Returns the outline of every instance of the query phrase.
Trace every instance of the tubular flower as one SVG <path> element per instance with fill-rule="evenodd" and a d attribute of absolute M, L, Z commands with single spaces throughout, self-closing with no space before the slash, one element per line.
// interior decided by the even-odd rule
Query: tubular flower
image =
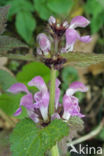
<path fill-rule="evenodd" d="M 48 19 L 47 35 L 44 33 L 40 33 L 37 37 L 38 46 L 37 49 L 37 55 L 42 55 L 43 61 L 49 68 L 54 67 L 54 69 L 58 70 L 62 68 L 65 63 L 67 62 L 67 58 L 63 56 L 59 56 L 62 54 L 60 53 L 65 53 L 73 51 L 74 47 L 75 44 L 77 40 L 80 40 L 82 42 L 83 42 L 87 43 L 91 41 L 91 37 L 88 35 L 84 36 L 80 36 L 80 35 L 75 29 L 75 28 L 80 27 L 84 28 L 85 27 L 91 22 L 84 17 L 82 16 L 77 16 L 72 19 L 70 23 L 70 25 L 66 20 L 62 22 L 60 22 L 52 16 L 50 16 L 49 21 Z M 45 55 L 48 55 L 48 57 L 45 57 Z M 57 91 L 59 94 L 58 88 Z"/>
<path fill-rule="evenodd" d="M 49 93 L 46 85 L 43 79 L 39 76 L 38 76 L 34 78 L 27 84 L 30 86 L 34 86 L 38 88 L 39 90 L 39 92 L 35 93 L 34 96 L 36 107 L 38 107 L 40 110 L 42 116 L 44 120 L 48 120 L 48 112 L 49 98 Z"/>
<path fill-rule="evenodd" d="M 56 19 L 52 16 L 51 15 L 48 21 L 50 25 L 52 25 L 56 23 Z"/>
<path fill-rule="evenodd" d="M 17 83 L 11 86 L 8 90 L 10 92 L 15 94 L 20 92 L 24 92 L 26 94 L 21 98 L 20 102 L 20 106 L 19 107 L 14 114 L 14 116 L 17 116 L 21 114 L 22 113 L 22 109 L 21 106 L 23 106 L 26 108 L 28 116 L 36 123 L 41 122 L 42 123 L 46 122 L 50 120 L 54 120 L 55 118 L 59 119 L 61 118 L 66 121 L 68 121 L 71 116 L 75 116 L 84 117 L 84 115 L 80 113 L 80 109 L 79 105 L 78 98 L 75 97 L 74 94 L 75 93 L 79 91 L 82 92 L 86 92 L 88 89 L 84 84 L 78 81 L 72 83 L 66 91 L 65 95 L 63 96 L 63 100 L 62 104 L 59 103 L 60 95 L 60 90 L 59 85 L 62 83 L 57 79 L 56 79 L 55 98 L 55 110 L 50 119 L 49 115 L 49 105 L 50 95 L 49 90 L 41 76 L 36 76 L 30 81 L 28 83 L 29 86 L 33 86 L 37 88 L 40 91 L 38 91 L 34 94 L 31 93 L 24 84 L 20 83 Z"/>
<path fill-rule="evenodd" d="M 78 81 L 74 82 L 73 82 L 66 91 L 66 92 L 63 98 L 63 104 L 64 110 L 63 117 L 66 121 L 67 120 L 71 117 L 69 116 L 76 116 L 83 117 L 85 116 L 80 113 L 80 109 L 78 101 L 78 98 L 75 97 L 74 94 L 75 93 L 79 91 L 82 92 L 86 92 L 88 89 L 84 84 Z"/>
<path fill-rule="evenodd" d="M 39 122 L 39 118 L 40 118 L 38 114 L 37 115 L 38 110 L 40 112 L 42 117 L 44 121 L 48 120 L 48 113 L 49 97 L 49 93 L 46 85 L 43 79 L 39 76 L 38 76 L 34 78 L 27 84 L 30 86 L 34 86 L 38 88 L 39 90 L 39 92 L 36 92 L 33 96 L 32 93 L 30 93 L 25 85 L 21 83 L 17 83 L 11 86 L 8 90 L 10 92 L 15 94 L 19 92 L 24 92 L 27 94 L 23 96 L 20 101 L 20 106 L 14 114 L 15 116 L 20 115 L 22 111 L 21 106 L 24 106 L 27 110 L 29 117 L 35 122 Z"/>
<path fill-rule="evenodd" d="M 45 55 L 47 55 L 50 50 L 51 46 L 51 44 L 47 36 L 48 35 L 43 34 L 45 33 L 40 33 L 37 37 L 38 45 L 39 43 L 39 48 L 37 48 L 37 53 L 40 55 L 42 55 L 42 53 Z"/>
<path fill-rule="evenodd" d="M 79 33 L 74 29 L 78 27 L 84 27 L 82 28 L 86 27 L 89 23 L 90 25 L 90 21 L 88 21 L 85 17 L 81 16 L 75 16 L 77 17 L 73 18 L 69 26 L 66 30 L 65 35 L 66 40 L 66 44 L 65 48 L 62 49 L 62 53 L 63 52 L 73 51 L 74 45 L 77 40 L 81 40 L 79 41 L 87 43 L 91 41 L 91 37 L 88 35 L 87 36 L 83 36 L 81 37 Z"/>
<path fill-rule="evenodd" d="M 75 28 L 80 27 L 84 28 L 85 27 L 89 24 L 90 24 L 90 21 L 85 18 L 86 17 L 81 16 L 77 16 L 72 19 L 69 25 L 67 20 L 62 23 L 58 23 L 56 19 L 54 18 L 56 17 L 50 16 L 49 20 L 48 20 L 50 31 L 49 30 L 49 35 L 53 38 L 53 42 L 56 42 L 56 39 L 58 39 L 59 46 L 61 41 L 62 43 L 63 41 L 62 39 L 63 35 L 66 41 L 65 46 L 58 49 L 58 53 L 66 53 L 70 51 L 73 51 L 74 45 L 77 40 L 81 40 L 79 41 L 87 43 L 91 41 L 91 37 L 88 35 L 84 36 L 80 36 L 80 35 L 75 29 Z M 48 37 L 44 33 L 40 33 L 37 37 L 37 39 L 39 46 L 37 49 L 37 54 L 42 55 L 42 54 L 46 55 L 50 53 L 51 53 L 51 43 Z"/>

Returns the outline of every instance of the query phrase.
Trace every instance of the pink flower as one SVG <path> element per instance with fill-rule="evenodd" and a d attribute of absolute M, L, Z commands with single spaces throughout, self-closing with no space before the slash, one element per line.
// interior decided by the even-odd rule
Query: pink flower
<path fill-rule="evenodd" d="M 39 48 L 37 48 L 37 52 L 40 56 L 43 52 L 44 55 L 47 55 L 50 50 L 51 46 L 51 44 L 48 38 L 44 33 L 40 33 L 37 37 L 38 45 L 39 43 Z"/>
<path fill-rule="evenodd" d="M 28 109 L 28 110 L 33 109 L 34 106 L 33 101 L 32 94 L 30 93 L 25 85 L 21 83 L 15 83 L 17 84 L 13 84 L 8 90 L 8 92 L 10 92 L 14 94 L 21 92 L 25 92 L 27 94 L 23 96 L 20 101 L 20 106 L 14 114 L 14 116 L 16 116 L 20 115 L 22 111 L 21 107 L 22 105 Z"/>
<path fill-rule="evenodd" d="M 86 27 L 89 23 L 90 25 L 90 21 L 85 18 L 86 17 L 81 16 L 77 16 L 72 19 L 69 27 L 75 29 L 77 27 Z"/>
<path fill-rule="evenodd" d="M 61 48 L 59 46 L 58 52 L 65 53 L 66 51 L 66 53 L 70 51 L 73 51 L 74 46 L 76 41 L 79 40 L 82 42 L 83 42 L 87 43 L 91 41 L 91 37 L 88 35 L 84 36 L 80 36 L 80 35 L 75 29 L 75 28 L 80 27 L 84 28 L 85 27 L 89 24 L 90 24 L 90 21 L 85 18 L 86 17 L 81 16 L 77 16 L 72 19 L 69 25 L 67 21 L 65 21 L 62 23 L 58 23 L 58 21 L 54 18 L 56 17 L 50 16 L 49 21 L 48 19 L 49 24 L 49 28 L 51 29 L 49 33 L 52 38 L 53 38 L 53 42 L 58 42 L 55 40 L 57 39 L 60 44 L 61 39 L 65 33 L 66 44 L 65 42 L 65 47 Z M 51 48 L 51 43 L 47 36 L 43 33 L 42 33 L 37 36 L 37 40 L 39 44 L 39 47 L 37 49 L 37 53 L 38 55 L 42 55 L 42 54 L 46 55 L 50 52 Z M 53 44 L 56 45 L 55 43 Z"/>
<path fill-rule="evenodd" d="M 72 83 L 69 87 L 66 92 L 67 95 L 70 96 L 74 94 L 76 92 L 81 91 L 79 92 L 84 92 L 88 91 L 88 87 L 85 86 L 82 82 L 76 81 Z"/>
<path fill-rule="evenodd" d="M 76 97 L 72 96 L 68 96 L 65 94 L 63 98 L 63 102 L 64 112 L 62 117 L 64 118 L 62 119 L 68 120 L 70 120 L 68 119 L 72 116 L 76 116 L 83 117 L 85 116 L 80 113 L 80 108 L 78 103 L 78 99 Z"/>
<path fill-rule="evenodd" d="M 48 119 L 48 112 L 49 98 L 49 93 L 46 85 L 43 79 L 39 76 L 38 76 L 34 78 L 28 83 L 29 86 L 33 86 L 37 87 L 40 91 L 34 94 L 34 98 L 36 102 L 37 103 L 35 103 L 37 108 L 39 108 L 42 116 L 45 121 Z"/>
<path fill-rule="evenodd" d="M 79 91 L 82 92 L 86 92 L 88 89 L 84 84 L 78 81 L 74 82 L 73 82 L 68 89 L 67 89 L 65 94 L 63 98 L 63 104 L 64 112 L 62 117 L 66 120 L 70 120 L 68 119 L 72 116 L 75 116 L 84 117 L 84 115 L 80 113 L 80 109 L 79 105 L 78 98 L 77 99 L 74 95 L 74 93 Z"/>
<path fill-rule="evenodd" d="M 52 15 L 49 19 L 49 23 L 54 31 L 55 32 L 58 34 L 65 34 L 63 33 L 65 32 L 66 43 L 65 47 L 61 49 L 62 54 L 63 53 L 66 52 L 73 51 L 74 45 L 77 40 L 81 40 L 79 41 L 87 43 L 91 41 L 91 37 L 89 35 L 85 36 L 83 36 L 81 37 L 79 33 L 74 29 L 78 27 L 83 27 L 83 28 L 87 26 L 89 23 L 90 25 L 90 21 L 85 18 L 86 17 L 81 16 L 77 16 L 72 19 L 69 25 L 67 21 L 62 22 L 64 23 L 62 24 L 57 24 L 56 20 Z M 61 35 L 57 35 L 59 36 Z"/>
<path fill-rule="evenodd" d="M 56 19 L 52 16 L 51 15 L 48 21 L 50 25 L 55 24 L 56 23 Z"/>
<path fill-rule="evenodd" d="M 16 116 L 20 115 L 22 111 L 21 106 L 23 105 L 27 110 L 29 117 L 36 122 L 37 121 L 39 121 L 38 117 L 39 116 L 35 113 L 37 109 L 39 109 L 41 114 L 43 118 L 43 120 L 47 120 L 48 118 L 48 113 L 49 97 L 49 93 L 46 85 L 43 79 L 39 76 L 38 76 L 34 78 L 28 83 L 29 86 L 33 86 L 37 87 L 40 91 L 35 93 L 34 96 L 30 93 L 25 85 L 21 83 L 17 83 L 11 86 L 8 90 L 10 92 L 15 94 L 19 92 L 24 92 L 27 94 L 22 97 L 20 102 L 20 106 L 14 114 Z"/>
<path fill-rule="evenodd" d="M 29 91 L 25 85 L 21 83 L 17 83 L 11 86 L 8 90 L 10 92 L 15 94 L 21 92 L 25 92 L 26 94 L 21 98 L 19 107 L 14 114 L 16 116 L 20 115 L 22 111 L 21 106 L 24 106 L 27 110 L 28 116 L 36 123 L 43 119 L 44 122 L 48 120 L 49 118 L 49 106 L 50 94 L 48 89 L 44 81 L 41 76 L 36 76 L 30 81 L 28 83 L 29 86 L 33 86 L 39 89 L 38 90 L 34 95 Z M 60 90 L 59 85 L 62 83 L 58 80 L 60 79 L 56 79 L 56 82 L 55 87 L 56 85 L 55 92 L 55 110 L 51 117 L 52 120 L 56 119 L 54 118 L 60 119 L 61 117 L 65 120 L 68 121 L 71 116 L 75 116 L 84 117 L 84 115 L 80 113 L 80 109 L 78 100 L 79 99 L 74 96 L 74 93 L 79 91 L 82 92 L 86 92 L 88 89 L 84 84 L 78 81 L 72 83 L 66 91 L 65 95 L 63 97 L 63 101 L 62 106 L 59 102 L 60 96 Z M 63 109 L 60 111 L 59 113 L 59 109 Z M 63 111 L 63 115 L 62 113 Z"/>
<path fill-rule="evenodd" d="M 91 41 L 91 37 L 87 35 L 88 36 L 83 36 L 81 37 L 79 33 L 74 29 L 77 27 L 85 27 L 91 22 L 89 21 L 84 17 L 82 16 L 77 16 L 73 18 L 69 26 L 66 30 L 65 34 L 66 40 L 66 44 L 65 48 L 62 48 L 61 52 L 66 52 L 73 51 L 74 45 L 77 40 L 81 40 L 79 41 L 87 43 Z"/>

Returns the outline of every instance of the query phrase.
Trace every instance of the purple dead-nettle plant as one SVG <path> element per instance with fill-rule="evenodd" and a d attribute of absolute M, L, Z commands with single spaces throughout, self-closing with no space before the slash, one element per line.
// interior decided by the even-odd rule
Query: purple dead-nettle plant
<path fill-rule="evenodd" d="M 16 116 L 20 115 L 22 111 L 21 105 L 22 106 L 24 106 L 27 110 L 28 116 L 36 123 L 46 123 L 56 118 L 58 119 L 62 118 L 64 120 L 68 121 L 71 116 L 75 116 L 84 117 L 84 115 L 80 113 L 80 109 L 78 99 L 74 95 L 77 91 L 84 92 L 86 92 L 88 89 L 83 83 L 79 82 L 73 82 L 66 91 L 65 95 L 63 97 L 63 103 L 60 104 L 59 100 L 60 98 L 60 89 L 59 87 L 61 83 L 55 76 L 54 83 L 55 84 L 49 83 L 51 87 L 47 87 L 42 77 L 38 76 L 35 76 L 29 83 L 28 81 L 28 86 L 33 86 L 37 87 L 39 91 L 34 94 L 34 95 L 29 91 L 25 85 L 21 83 L 17 83 L 11 86 L 8 90 L 10 92 L 15 94 L 21 92 L 25 92 L 26 94 L 21 98 L 20 102 L 20 106 L 14 114 Z M 57 58 L 57 56 L 60 57 L 60 53 L 69 52 L 73 50 L 76 40 L 79 40 L 86 43 L 91 41 L 91 37 L 89 36 L 83 36 L 81 37 L 79 33 L 74 29 L 77 27 L 85 27 L 90 23 L 86 18 L 82 16 L 78 16 L 72 19 L 72 20 L 69 25 L 67 21 L 65 21 L 62 23 L 58 23 L 56 19 L 52 16 L 49 19 L 49 25 L 48 23 L 49 29 L 49 37 L 45 34 L 44 33 L 40 33 L 37 37 L 37 41 L 39 46 L 37 48 L 37 55 L 41 55 L 45 56 L 46 55 L 50 55 L 50 58 L 46 58 L 45 63 L 54 71 L 56 71 L 56 69 L 60 69 L 62 67 L 60 63 L 62 63 L 60 59 L 62 58 Z M 51 98 L 55 99 L 53 100 L 54 104 L 52 112 L 50 114 L 50 108 L 51 102 Z M 63 36 L 65 39 L 65 47 L 61 47 L 61 42 L 63 42 Z M 51 91 L 52 85 L 54 85 L 54 92 L 53 90 Z M 53 92 L 55 93 L 51 95 L 51 92 Z M 65 61 L 63 58 L 61 59 Z M 53 96 L 55 97 L 50 97 Z"/>
<path fill-rule="evenodd" d="M 61 82 L 60 81 L 57 77 L 57 70 L 58 70 L 63 67 L 63 65 L 66 61 L 65 57 L 64 59 L 62 53 L 72 52 L 76 41 L 79 40 L 83 42 L 87 43 L 91 41 L 91 37 L 89 36 L 80 36 L 80 35 L 75 29 L 76 27 L 80 27 L 84 28 L 85 27 L 90 23 L 86 18 L 82 16 L 78 16 L 72 19 L 71 23 L 70 24 L 66 21 L 59 23 L 58 22 L 52 15 L 49 19 L 48 24 L 48 29 L 47 34 L 43 33 L 40 33 L 37 37 L 38 46 L 37 49 L 37 54 L 41 59 L 51 70 L 50 83 L 46 84 L 42 77 L 38 76 L 34 77 L 31 81 L 28 82 L 28 86 L 33 86 L 35 87 L 39 90 L 33 94 L 29 91 L 25 85 L 21 83 L 17 83 L 11 86 L 8 90 L 10 92 L 15 94 L 20 92 L 24 92 L 26 94 L 21 98 L 20 102 L 20 106 L 14 114 L 16 116 L 20 115 L 22 112 L 22 107 L 23 105 L 26 109 L 28 114 L 28 117 L 32 119 L 34 122 L 39 124 L 43 127 L 48 125 L 53 120 L 57 119 L 62 120 L 65 122 L 69 121 L 70 117 L 76 116 L 80 118 L 84 117 L 84 116 L 80 111 L 79 101 L 77 97 L 75 97 L 75 93 L 78 92 L 86 92 L 88 89 L 83 83 L 78 81 L 71 84 L 64 94 L 62 98 L 62 102 L 60 102 L 60 98 L 61 94 L 60 86 Z M 54 146 L 56 147 L 51 149 L 55 155 L 59 155 L 57 149 L 56 151 L 57 146 Z"/>

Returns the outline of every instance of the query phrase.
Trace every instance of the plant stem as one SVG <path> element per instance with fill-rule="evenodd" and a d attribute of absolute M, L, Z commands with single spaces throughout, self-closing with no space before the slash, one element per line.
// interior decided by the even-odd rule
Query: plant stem
<path fill-rule="evenodd" d="M 51 152 L 51 156 L 59 156 L 59 151 L 58 150 L 57 143 L 56 145 L 52 147 Z"/>
<path fill-rule="evenodd" d="M 51 77 L 50 90 L 50 99 L 49 112 L 50 116 L 53 114 L 55 109 L 54 110 L 55 106 L 55 89 L 56 75 L 56 71 L 53 67 L 51 70 Z"/>
<path fill-rule="evenodd" d="M 56 76 L 56 70 L 53 68 L 51 68 L 51 77 L 50 90 L 50 98 L 49 111 L 50 117 L 53 113 L 54 115 L 55 109 L 55 90 Z M 52 147 L 51 152 L 51 156 L 59 156 L 59 154 L 57 144 L 56 145 Z"/>

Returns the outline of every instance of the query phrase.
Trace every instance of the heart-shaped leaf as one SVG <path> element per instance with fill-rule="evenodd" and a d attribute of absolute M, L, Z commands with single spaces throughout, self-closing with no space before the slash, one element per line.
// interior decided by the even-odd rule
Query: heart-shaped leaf
<path fill-rule="evenodd" d="M 44 156 L 44 153 L 48 150 L 52 148 L 56 143 L 58 141 L 65 136 L 67 136 L 69 133 L 69 128 L 66 123 L 61 120 L 57 120 L 57 119 L 52 121 L 48 126 L 42 129 L 37 128 L 33 121 L 29 119 L 25 119 L 18 123 L 12 134 L 10 138 L 11 145 L 11 149 L 13 153 L 13 156 Z"/>

